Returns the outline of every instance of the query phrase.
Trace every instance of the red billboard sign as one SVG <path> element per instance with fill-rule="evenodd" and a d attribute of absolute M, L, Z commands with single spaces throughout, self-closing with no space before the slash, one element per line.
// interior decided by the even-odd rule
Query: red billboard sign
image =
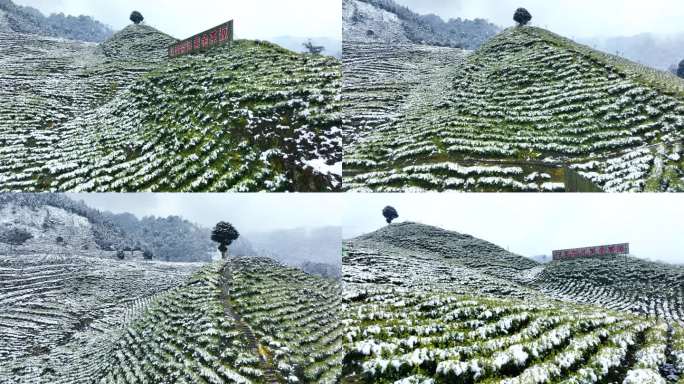
<path fill-rule="evenodd" d="M 558 250 L 553 250 L 553 260 L 564 260 L 582 257 L 602 256 L 611 255 L 629 254 L 629 243 L 622 243 L 624 244 L 606 245 L 581 248 Z"/>
<path fill-rule="evenodd" d="M 233 20 L 232 20 L 213 28 L 176 43 L 170 46 L 168 52 L 169 58 L 173 58 L 184 55 L 197 52 L 204 51 L 208 49 L 226 44 L 230 44 L 233 40 Z"/>

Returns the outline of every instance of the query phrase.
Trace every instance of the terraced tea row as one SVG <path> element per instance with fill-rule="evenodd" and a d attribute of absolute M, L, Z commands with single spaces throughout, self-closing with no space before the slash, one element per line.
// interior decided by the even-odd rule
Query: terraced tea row
<path fill-rule="evenodd" d="M 468 235 L 446 230 L 436 227 L 409 222 L 390 224 L 370 234 L 360 236 L 345 244 L 350 258 L 348 265 L 351 269 L 360 264 L 371 266 L 382 275 L 388 276 L 395 274 L 406 276 L 398 280 L 406 284 L 422 284 L 433 279 L 450 277 L 459 286 L 458 276 L 464 273 L 471 273 L 490 280 L 506 280 L 508 285 L 529 282 L 526 273 L 540 265 L 534 261 L 512 253 L 492 243 Z M 410 265 L 409 269 L 392 267 L 391 263 Z M 443 271 L 438 273 L 430 272 L 430 269 Z M 385 268 L 385 261 L 391 264 Z M 377 256 L 364 256 L 364 253 Z"/>
<path fill-rule="evenodd" d="M 374 287 L 379 286 L 406 289 L 429 287 L 440 289 L 448 289 L 452 292 L 459 294 L 473 294 L 523 298 L 533 296 L 541 296 L 538 292 L 507 279 L 489 275 L 486 269 L 481 270 L 465 267 L 457 262 L 414 251 L 410 251 L 383 243 L 357 242 L 348 242 L 344 245 L 343 256 L 343 276 L 345 283 L 345 296 L 362 292 L 368 287 Z"/>
<path fill-rule="evenodd" d="M 206 267 L 181 286 L 154 300 L 144 314 L 130 326 L 114 352 L 115 359 L 106 369 L 101 383 L 173 382 L 184 383 L 229 383 L 275 382 L 334 383 L 339 375 L 342 355 L 341 328 L 338 315 L 340 291 L 339 283 L 307 275 L 298 270 L 283 267 L 266 258 L 236 258 L 226 262 L 218 262 Z"/>
<path fill-rule="evenodd" d="M 412 90 L 399 109 L 401 117 L 369 131 L 353 120 L 347 131 L 365 133 L 353 136 L 345 150 L 345 189 L 383 191 L 428 190 L 503 191 L 552 191 L 565 189 L 565 168 L 574 169 L 596 187 L 608 191 L 684 191 L 682 132 L 684 125 L 684 83 L 675 77 L 596 52 L 538 28 L 511 28 L 492 39 L 465 59 L 430 75 L 431 80 Z M 363 76 L 350 72 L 349 77 Z"/>
<path fill-rule="evenodd" d="M 578 259 L 549 264 L 530 283 L 549 296 L 559 299 L 598 305 L 607 308 L 625 310 L 682 322 L 684 318 L 684 267 L 651 262 L 628 256 L 610 256 Z"/>
<path fill-rule="evenodd" d="M 109 359 L 111 348 L 127 323 L 136 318 L 145 310 L 150 300 L 184 281 L 198 266 L 194 264 L 132 263 L 88 257 L 45 255 L 0 256 L 0 357 L 0 383 L 89 383 Z"/>
<path fill-rule="evenodd" d="M 371 132 L 403 118 L 403 106 L 410 101 L 415 89 L 423 83 L 434 80 L 431 76 L 463 60 L 463 50 L 418 45 L 405 43 L 399 44 L 374 43 L 345 40 L 343 47 L 343 63 L 344 79 L 342 91 L 343 125 L 345 152 L 354 153 L 346 148 Z"/>
<path fill-rule="evenodd" d="M 666 383 L 665 373 L 672 382 L 684 373 L 682 354 L 682 327 L 671 326 L 661 321 L 588 307 L 528 299 L 524 301 L 464 296 L 441 290 L 389 288 L 369 288 L 361 294 L 346 297 L 344 302 L 347 353 L 345 357 L 344 380 L 379 383 L 495 383 L 538 383 L 551 382 L 574 383 Z"/>
<path fill-rule="evenodd" d="M 340 323 L 339 312 L 341 301 L 341 287 L 339 282 L 306 274 L 298 269 L 286 268 L 272 268 L 273 262 L 268 259 L 255 259 L 238 259 L 233 263 L 230 300 L 236 310 L 252 328 L 257 336 L 262 342 L 264 353 L 270 356 L 280 372 L 290 382 L 327 383 L 336 383 L 340 373 L 341 360 L 343 355 L 342 344 L 343 327 Z"/>
<path fill-rule="evenodd" d="M 265 42 L 238 41 L 233 46 L 162 62 L 166 47 L 161 33 L 145 26 L 131 26 L 98 47 L 13 34 L 0 36 L 0 46 L 10 53 L 7 69 L 0 71 L 0 82 L 7 83 L 14 102 L 0 109 L 0 118 L 8 122 L 0 125 L 0 158 L 6 159 L 0 167 L 0 190 L 139 191 L 327 191 L 340 189 L 341 163 L 340 67 L 336 59 L 294 53 Z M 43 45 L 32 75 L 22 82 L 17 77 L 27 71 L 22 66 L 31 59 L 25 51 L 39 43 Z M 134 54 L 147 44 L 164 50 L 140 51 L 139 58 Z"/>

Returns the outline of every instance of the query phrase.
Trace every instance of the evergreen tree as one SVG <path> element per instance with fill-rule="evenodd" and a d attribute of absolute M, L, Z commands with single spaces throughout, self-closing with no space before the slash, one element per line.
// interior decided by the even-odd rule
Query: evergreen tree
<path fill-rule="evenodd" d="M 392 224 L 390 223 L 395 219 L 399 217 L 399 216 L 395 208 L 391 206 L 386 206 L 382 211 L 382 213 L 386 220 L 388 224 Z"/>
<path fill-rule="evenodd" d="M 530 22 L 532 18 L 531 14 L 524 8 L 518 8 L 515 13 L 514 16 L 514 21 L 515 21 L 521 26 L 527 25 Z"/>
<path fill-rule="evenodd" d="M 211 238 L 212 241 L 219 243 L 218 249 L 221 253 L 224 260 L 227 256 L 228 247 L 231 243 L 239 237 L 239 233 L 230 223 L 226 222 L 219 222 L 212 231 Z"/>
<path fill-rule="evenodd" d="M 677 74 L 680 78 L 684 78 L 684 60 L 682 60 L 679 64 L 679 66 L 677 70 Z"/>
<path fill-rule="evenodd" d="M 14 251 L 14 247 L 22 245 L 27 241 L 33 237 L 33 235 L 27 231 L 22 229 L 17 228 L 13 228 L 0 234 L 0 242 L 5 243 L 10 245 L 12 251 Z"/>
<path fill-rule="evenodd" d="M 140 24 L 144 19 L 144 18 L 141 13 L 137 11 L 133 11 L 130 16 L 130 20 L 132 21 L 136 24 Z"/>

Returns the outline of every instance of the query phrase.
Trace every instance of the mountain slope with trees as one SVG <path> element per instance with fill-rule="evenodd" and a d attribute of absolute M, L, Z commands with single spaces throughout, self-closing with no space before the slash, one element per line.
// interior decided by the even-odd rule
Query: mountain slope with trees
<path fill-rule="evenodd" d="M 105 25 L 89 16 L 80 15 L 80 16 L 65 15 L 61 13 L 45 16 L 37 9 L 30 7 L 17 5 L 11 0 L 0 0 L 0 32 L 4 32 L 2 26 L 6 31 L 55 37 L 88 42 L 102 42 L 112 36 L 114 32 L 110 27 Z"/>
<path fill-rule="evenodd" d="M 500 28 L 483 19 L 468 20 L 459 18 L 445 21 L 435 14 L 420 15 L 403 6 L 399 5 L 392 0 L 343 0 L 343 12 L 344 24 L 343 33 L 345 41 L 358 41 L 392 43 L 412 43 L 436 46 L 442 46 L 469 49 L 474 49 L 499 32 Z"/>

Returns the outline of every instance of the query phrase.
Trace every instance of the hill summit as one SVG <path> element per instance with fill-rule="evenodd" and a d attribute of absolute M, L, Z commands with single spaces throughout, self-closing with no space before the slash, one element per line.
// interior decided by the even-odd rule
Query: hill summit
<path fill-rule="evenodd" d="M 684 168 L 682 140 L 684 132 L 684 82 L 675 76 L 596 51 L 542 29 L 528 26 L 507 29 L 481 46 L 477 51 L 449 65 L 433 69 L 429 79 L 413 87 L 393 111 L 395 116 L 371 130 L 365 129 L 365 123 L 351 120 L 345 134 L 345 188 L 351 190 L 395 191 L 416 190 L 514 191 L 548 191 L 565 190 L 569 185 L 568 178 L 577 174 L 591 185 L 591 190 L 618 191 L 684 191 Z M 363 69 L 349 73 L 351 83 L 355 76 L 363 76 Z M 364 93 L 359 92 L 356 97 L 362 100 Z"/>
<path fill-rule="evenodd" d="M 389 244 L 393 246 L 420 252 L 436 254 L 446 259 L 451 259 L 468 266 L 480 266 L 486 263 L 502 266 L 506 265 L 520 269 L 531 268 L 538 265 L 534 261 L 507 251 L 499 246 L 484 240 L 479 239 L 467 234 L 463 234 L 428 225 L 411 222 L 404 222 L 389 225 L 369 234 L 357 237 L 354 241 L 369 241 Z"/>

